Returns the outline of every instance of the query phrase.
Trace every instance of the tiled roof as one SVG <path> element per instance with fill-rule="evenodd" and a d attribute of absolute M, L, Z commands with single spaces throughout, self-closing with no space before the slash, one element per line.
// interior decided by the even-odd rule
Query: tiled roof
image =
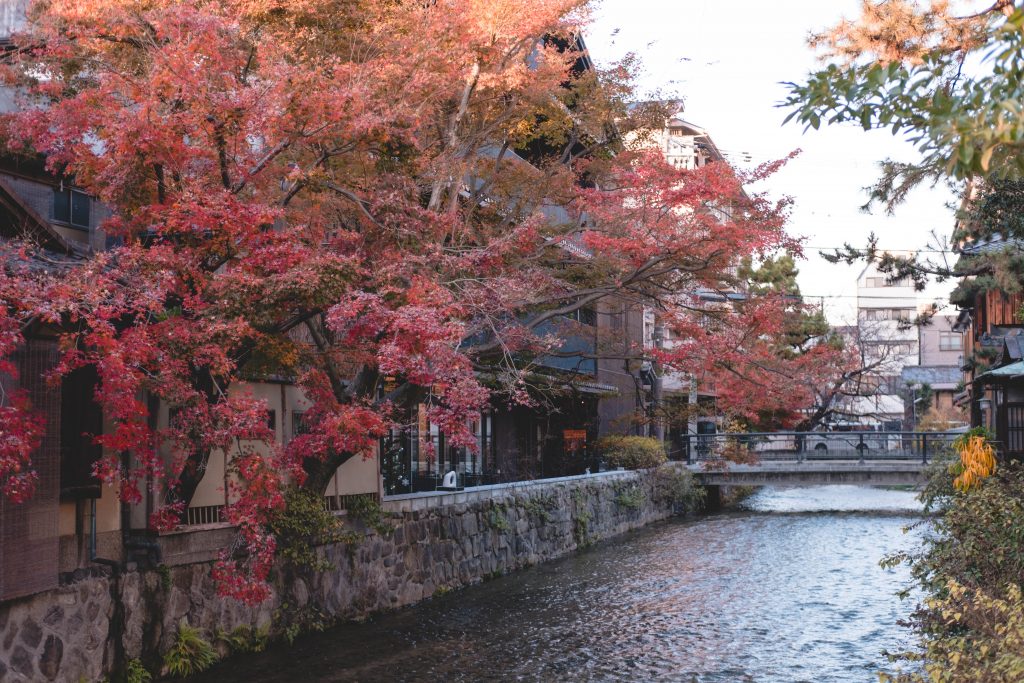
<path fill-rule="evenodd" d="M 1024 376 L 1024 361 L 1017 361 L 1007 365 L 987 371 L 978 377 L 978 379 L 987 378 L 1000 378 L 1007 379 L 1018 378 Z"/>
<path fill-rule="evenodd" d="M 905 382 L 930 385 L 934 388 L 943 385 L 956 385 L 962 380 L 962 372 L 955 366 L 904 366 L 901 373 L 901 379 Z"/>
<path fill-rule="evenodd" d="M 971 255 L 995 253 L 1007 250 L 1024 250 L 1024 240 L 1017 238 L 1005 238 L 999 234 L 995 234 L 987 240 L 982 240 L 961 246 L 960 251 L 964 254 Z"/>

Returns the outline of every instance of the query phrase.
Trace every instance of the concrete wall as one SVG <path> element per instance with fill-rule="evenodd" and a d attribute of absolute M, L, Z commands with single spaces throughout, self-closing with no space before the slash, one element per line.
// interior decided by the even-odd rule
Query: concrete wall
<path fill-rule="evenodd" d="M 636 434 L 634 418 L 638 409 L 634 376 L 639 372 L 639 363 L 635 361 L 626 362 L 621 359 L 603 358 L 598 360 L 597 382 L 616 388 L 616 394 L 603 396 L 599 402 L 599 436 L 614 434 Z M 643 341 L 643 307 L 623 300 L 612 299 L 597 310 L 601 345 L 609 354 L 626 353 L 634 345 L 641 345 Z"/>
<path fill-rule="evenodd" d="M 955 316 L 934 316 L 931 325 L 919 327 L 920 345 L 920 365 L 927 366 L 937 365 L 958 366 L 964 353 L 962 335 L 951 330 L 956 320 Z M 957 347 L 942 349 L 943 336 L 947 339 L 946 344 L 947 348 L 950 342 L 955 342 Z"/>
<path fill-rule="evenodd" d="M 69 241 L 87 245 L 95 251 L 100 251 L 106 248 L 106 236 L 100 227 L 111 215 L 111 211 L 103 204 L 97 200 L 93 199 L 90 206 L 90 217 L 88 229 L 74 227 L 53 221 L 54 186 L 38 180 L 14 175 L 5 175 L 5 179 L 17 193 L 20 199 L 32 208 L 41 218 L 50 222 L 59 234 Z"/>
<path fill-rule="evenodd" d="M 384 502 L 395 530 L 383 536 L 352 519 L 347 523 L 359 536 L 358 543 L 324 546 L 320 551 L 334 568 L 319 574 L 277 580 L 273 599 L 255 608 L 217 597 L 208 559 L 232 536 L 228 528 L 165 537 L 164 571 L 128 571 L 118 576 L 80 571 L 61 588 L 0 605 L 0 680 L 13 683 L 40 680 L 72 681 L 95 680 L 128 659 L 140 658 L 150 670 L 156 672 L 182 618 L 202 630 L 211 641 L 216 628 L 229 632 L 237 626 L 266 626 L 279 635 L 282 624 L 274 619 L 275 610 L 285 602 L 303 614 L 318 610 L 332 620 L 343 620 L 413 604 L 437 593 L 571 553 L 579 547 L 670 516 L 673 508 L 656 474 L 615 472 L 537 482 L 501 485 L 442 495 L 412 494 Z"/>

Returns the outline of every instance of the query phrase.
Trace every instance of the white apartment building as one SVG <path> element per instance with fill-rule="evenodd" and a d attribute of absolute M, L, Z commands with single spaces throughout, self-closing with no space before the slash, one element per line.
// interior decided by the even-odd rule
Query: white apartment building
<path fill-rule="evenodd" d="M 679 114 L 668 120 L 663 130 L 653 135 L 651 139 L 663 152 L 667 161 L 677 168 L 688 169 L 701 167 L 712 161 L 724 161 L 724 157 L 705 129 L 682 119 Z"/>
<path fill-rule="evenodd" d="M 654 411 L 659 414 L 651 431 L 664 437 L 671 452 L 682 447 L 683 437 L 687 434 L 711 433 L 716 430 L 720 420 L 715 403 L 717 394 L 714 384 L 702 378 L 679 372 L 660 372 L 650 366 L 644 375 L 650 383 Z M 635 138 L 626 143 L 658 148 L 673 167 L 680 169 L 700 168 L 712 162 L 726 162 L 725 157 L 715 144 L 706 130 L 683 119 L 680 112 L 668 119 L 660 131 L 646 131 L 641 143 Z M 643 316 L 643 335 L 645 347 L 670 348 L 679 342 L 672 337 L 671 330 L 661 324 L 652 308 L 645 308 Z M 730 295 L 707 291 L 678 292 L 680 299 L 690 299 L 704 306 L 728 306 Z M 714 208 L 724 219 L 728 218 L 728 208 Z M 688 416 L 681 421 L 680 416 Z"/>
<path fill-rule="evenodd" d="M 909 278 L 892 282 L 871 263 L 861 271 L 857 281 L 857 312 L 856 339 L 864 364 L 873 366 L 865 394 L 854 399 L 850 412 L 861 416 L 860 423 L 890 431 L 901 430 L 906 407 L 901 392 L 901 373 L 904 366 L 918 366 L 920 357 L 919 330 L 913 323 L 920 311 L 918 294 Z"/>

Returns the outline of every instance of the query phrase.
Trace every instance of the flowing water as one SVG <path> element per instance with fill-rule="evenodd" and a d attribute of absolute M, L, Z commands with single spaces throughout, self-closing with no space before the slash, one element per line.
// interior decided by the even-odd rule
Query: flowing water
<path fill-rule="evenodd" d="M 365 623 L 345 626 L 221 666 L 200 680 L 219 683 L 306 681 L 447 681 L 451 680 L 777 682 L 873 681 L 886 663 L 882 651 L 909 646 L 907 632 L 896 624 L 914 607 L 894 594 L 910 582 L 905 569 L 882 570 L 877 563 L 883 555 L 918 544 L 921 534 L 902 530 L 919 518 L 920 508 L 911 492 L 843 486 L 792 489 L 763 489 L 745 502 L 745 509 L 684 522 L 665 522 L 599 545 L 585 552 L 373 618 Z"/>

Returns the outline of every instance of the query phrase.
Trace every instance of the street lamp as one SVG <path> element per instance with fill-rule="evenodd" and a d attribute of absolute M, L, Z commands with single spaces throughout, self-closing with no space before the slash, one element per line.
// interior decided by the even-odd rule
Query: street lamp
<path fill-rule="evenodd" d="M 992 400 L 986 397 L 978 399 L 978 405 L 981 416 L 981 426 L 988 428 L 991 428 L 991 418 Z"/>

